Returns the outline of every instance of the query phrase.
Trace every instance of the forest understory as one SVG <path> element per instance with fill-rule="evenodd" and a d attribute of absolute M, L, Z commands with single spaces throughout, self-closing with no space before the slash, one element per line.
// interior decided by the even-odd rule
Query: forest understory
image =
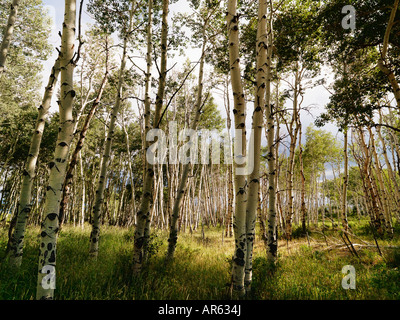
<path fill-rule="evenodd" d="M 104 227 L 97 260 L 88 260 L 88 253 L 90 226 L 78 227 L 66 225 L 61 232 L 58 249 L 59 265 L 57 272 L 57 285 L 55 299 L 67 300 L 230 300 L 231 270 L 234 241 L 232 237 L 225 237 L 220 227 L 204 227 L 204 234 L 200 229 L 192 233 L 188 232 L 182 234 L 176 250 L 176 259 L 173 265 L 166 267 L 164 257 L 167 246 L 168 233 L 159 231 L 152 236 L 149 260 L 140 276 L 132 277 L 131 270 L 132 266 L 133 236 L 132 230 L 113 226 Z M 279 239 L 278 251 L 279 257 L 278 263 L 272 268 L 265 258 L 265 247 L 261 238 L 257 237 L 254 248 L 254 276 L 252 286 L 252 294 L 246 299 L 263 300 L 398 300 L 400 296 L 400 239 L 398 235 L 389 240 L 377 239 L 378 248 L 367 220 L 350 219 L 349 224 L 352 230 L 349 238 L 357 253 L 352 252 L 329 221 L 324 229 L 320 226 L 310 226 L 306 235 L 302 234 L 301 228 L 295 228 L 292 240 Z M 38 241 L 38 227 L 32 227 L 27 230 L 27 243 L 25 251 L 25 258 L 18 273 L 5 263 L 0 268 L 0 300 L 25 300 L 34 299 L 36 282 Z M 343 273 L 342 268 L 346 265 L 353 265 L 356 271 L 356 288 L 345 290 L 342 286 Z M 4 248 L 7 242 L 7 232 L 3 227 L 0 234 L 0 247 Z M 395 229 L 400 227 L 397 223 Z"/>

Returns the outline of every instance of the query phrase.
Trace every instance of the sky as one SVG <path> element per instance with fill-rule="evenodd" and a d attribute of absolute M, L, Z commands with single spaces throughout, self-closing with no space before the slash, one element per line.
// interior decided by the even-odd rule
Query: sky
<path fill-rule="evenodd" d="M 307 90 L 303 102 L 302 107 L 309 107 L 309 112 L 303 111 L 301 114 L 301 119 L 303 126 L 303 133 L 308 126 L 313 123 L 318 116 L 323 112 L 325 106 L 329 101 L 329 92 L 323 86 L 319 86 L 312 89 Z M 58 34 L 61 29 L 64 11 L 64 0 L 42 0 L 54 22 L 52 30 L 49 39 L 50 44 L 57 48 L 60 44 L 60 38 Z M 43 89 L 46 82 L 52 66 L 57 56 L 56 49 L 53 54 L 44 64 L 43 79 Z M 190 12 L 190 8 L 185 0 L 181 0 L 170 6 L 170 12 Z M 343 141 L 342 135 L 338 132 L 337 127 L 333 124 L 327 124 L 323 129 L 332 133 L 339 141 Z M 187 58 L 177 57 L 168 60 L 168 68 L 177 63 L 176 69 L 179 70 L 179 65 L 184 63 Z M 196 61 L 200 58 L 200 54 L 198 50 L 187 49 L 185 53 L 187 57 L 190 57 L 192 61 Z M 215 101 L 219 107 L 222 116 L 225 118 L 225 108 L 222 99 L 219 94 L 214 94 Z M 87 24 L 93 23 L 84 6 L 82 17 L 82 26 L 84 31 Z M 246 124 L 247 128 L 251 128 L 251 123 L 252 105 L 248 103 L 248 115 Z M 322 77 L 325 77 L 328 83 L 331 76 L 328 70 Z M 56 110 L 57 107 L 55 99 L 52 104 L 52 109 Z M 290 108 L 291 101 L 287 101 L 288 108 Z M 266 145 L 266 140 L 263 136 L 263 145 Z M 134 61 L 139 65 L 145 61 L 140 62 Z M 284 132 L 285 128 L 283 126 L 280 131 Z M 301 141 L 305 142 L 304 134 Z"/>

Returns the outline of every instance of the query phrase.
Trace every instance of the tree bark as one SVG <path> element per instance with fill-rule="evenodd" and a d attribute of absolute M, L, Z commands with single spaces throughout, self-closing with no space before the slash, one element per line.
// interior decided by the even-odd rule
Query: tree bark
<path fill-rule="evenodd" d="M 366 146 L 364 135 L 361 129 L 359 129 L 359 133 L 361 145 L 364 155 L 364 161 L 362 170 L 363 170 L 362 174 L 364 175 L 365 183 L 366 197 L 370 200 L 370 204 L 372 212 L 371 213 L 372 221 L 376 230 L 381 237 L 384 233 L 384 230 L 381 225 L 385 225 L 384 217 L 379 206 L 379 201 L 378 196 L 375 189 L 373 185 L 371 170 L 371 157 L 367 145 Z"/>
<path fill-rule="evenodd" d="M 58 56 L 52 69 L 47 86 L 46 86 L 42 102 L 38 109 L 38 116 L 33 134 L 32 136 L 30 148 L 23 173 L 22 183 L 20 193 L 18 213 L 15 228 L 9 241 L 10 264 L 17 267 L 21 266 L 23 251 L 25 230 L 28 217 L 31 211 L 32 189 L 33 182 L 35 175 L 37 161 L 39 154 L 46 119 L 51 105 L 51 101 L 60 71 L 60 56 Z"/>
<path fill-rule="evenodd" d="M 1 46 L 0 51 L 0 74 L 3 73 L 5 66 L 6 59 L 8 54 L 9 47 L 13 36 L 15 22 L 17 17 L 20 0 L 13 0 L 12 5 L 11 3 L 10 14 L 8 20 L 7 25 L 5 29 Z"/>
<path fill-rule="evenodd" d="M 299 128 L 298 119 L 299 114 L 298 111 L 298 106 L 299 84 L 300 81 L 299 76 L 299 71 L 296 71 L 295 78 L 294 92 L 293 107 L 293 113 L 291 122 L 289 127 L 290 143 L 289 152 L 288 167 L 287 198 L 288 203 L 287 207 L 287 211 L 285 219 L 285 235 L 288 240 L 290 240 L 292 236 L 292 222 L 294 214 L 293 200 L 294 196 L 293 194 L 294 188 L 294 164 L 295 150 Z"/>
<path fill-rule="evenodd" d="M 275 108 L 267 98 L 266 100 L 267 108 L 266 112 L 267 118 L 267 125 L 268 163 L 268 218 L 267 241 L 266 253 L 269 263 L 274 264 L 277 260 L 278 239 L 277 222 L 277 207 L 281 206 L 278 189 L 279 165 L 279 136 L 280 132 L 279 123 L 279 118 L 276 113 L 279 108 L 279 86 L 277 86 Z M 269 42 L 269 50 L 270 64 L 272 61 L 273 33 L 272 15 L 271 13 L 269 24 L 270 41 Z M 268 78 L 267 85 L 270 82 L 271 74 Z M 272 12 L 272 0 L 271 3 L 271 7 L 270 11 Z"/>
<path fill-rule="evenodd" d="M 246 240 L 246 186 L 247 182 L 244 174 L 245 166 L 246 149 L 245 110 L 245 101 L 243 88 L 241 80 L 239 49 L 239 16 L 237 13 L 237 0 L 229 0 L 226 18 L 228 31 L 229 44 L 229 54 L 231 82 L 234 100 L 234 123 L 236 131 L 235 136 L 234 151 L 235 155 L 234 160 L 234 175 L 235 203 L 234 225 L 235 245 L 235 251 L 233 261 L 232 279 L 234 295 L 241 297 L 245 296 L 245 289 L 244 285 L 246 253 L 247 249 Z"/>
<path fill-rule="evenodd" d="M 388 202 L 386 188 L 383 181 L 381 164 L 380 163 L 377 152 L 375 147 L 374 136 L 370 127 L 368 129 L 370 137 L 370 140 L 372 155 L 375 161 L 375 166 L 374 166 L 380 190 L 380 197 L 386 223 L 385 226 L 388 233 L 388 234 L 393 235 L 393 227 L 391 221 L 391 215 Z"/>
<path fill-rule="evenodd" d="M 91 121 L 96 111 L 99 104 L 106 85 L 108 78 L 109 70 L 107 64 L 105 74 L 103 78 L 98 92 L 95 100 L 92 105 L 90 110 L 86 117 L 82 128 L 74 151 L 71 158 L 67 171 L 63 185 L 63 190 L 62 197 L 60 205 L 59 220 L 59 228 L 61 229 L 66 208 L 69 199 L 70 189 L 72 181 L 74 175 L 73 173 L 75 168 L 78 161 L 78 157 L 83 147 L 88 129 Z"/>
<path fill-rule="evenodd" d="M 252 266 L 253 246 L 255 235 L 256 212 L 258 204 L 260 181 L 260 175 L 261 139 L 263 124 L 263 113 L 266 102 L 266 90 L 268 87 L 268 101 L 270 94 L 270 81 L 267 85 L 268 70 L 270 74 L 270 59 L 267 60 L 268 39 L 267 28 L 267 0 L 259 0 L 258 9 L 258 20 L 257 33 L 256 52 L 257 56 L 256 67 L 257 72 L 256 77 L 255 100 L 252 121 L 252 134 L 253 138 L 249 144 L 249 162 L 253 164 L 252 167 L 253 169 L 248 178 L 249 179 L 246 212 L 246 250 L 245 279 L 244 281 L 246 293 L 250 293 L 251 289 L 252 275 Z"/>
<path fill-rule="evenodd" d="M 152 196 L 154 169 L 152 165 L 146 162 L 146 173 L 144 178 L 141 204 L 136 216 L 136 226 L 134 236 L 133 269 L 133 273 L 136 274 L 140 273 L 143 261 L 143 250 L 147 247 L 147 243 L 149 239 L 150 227 L 150 215 Z M 167 69 L 168 22 L 169 0 L 162 0 L 162 17 L 161 40 L 161 58 L 158 88 L 156 99 L 155 111 L 153 121 L 153 128 L 158 128 L 159 122 L 161 118 L 162 107 L 165 94 L 166 77 Z M 147 152 L 148 147 L 144 148 Z"/>
<path fill-rule="evenodd" d="M 300 123 L 299 124 L 299 155 L 300 169 L 301 187 L 300 202 L 301 204 L 300 209 L 302 228 L 303 234 L 307 234 L 306 219 L 307 213 L 305 199 L 305 177 L 304 173 L 303 156 L 302 138 L 302 127 Z"/>
<path fill-rule="evenodd" d="M 228 168 L 227 173 L 228 177 L 227 178 L 227 186 L 228 190 L 227 195 L 228 199 L 227 204 L 227 213 L 225 231 L 225 237 L 233 237 L 233 207 L 234 201 L 233 178 L 233 163 L 231 164 L 227 164 Z M 229 143 L 229 157 L 231 160 L 233 155 L 232 151 L 231 136 L 230 130 L 231 132 L 231 120 L 230 111 L 229 88 L 229 80 L 227 76 L 226 89 L 224 93 L 224 100 L 226 100 L 225 106 L 227 118 L 227 135 Z"/>
<path fill-rule="evenodd" d="M 73 112 L 73 102 L 75 95 L 73 88 L 73 75 L 75 66 L 73 62 L 76 21 L 76 0 L 65 0 L 65 11 L 62 35 L 61 56 L 60 60 L 61 72 L 61 89 L 59 105 L 60 125 L 54 156 L 54 160 L 50 164 L 50 174 L 47 189 L 43 216 L 40 237 L 40 248 L 38 270 L 38 277 L 36 299 L 54 299 L 54 285 L 46 283 L 48 270 L 55 277 L 56 253 L 56 247 L 58 231 L 58 223 L 59 205 L 61 197 L 62 187 L 66 170 L 67 161 L 69 150 L 73 137 L 74 123 Z"/>
<path fill-rule="evenodd" d="M 344 152 L 343 150 L 344 157 L 344 169 L 342 199 L 342 225 L 345 231 L 348 231 L 349 227 L 348 225 L 347 214 L 347 200 L 348 178 L 348 128 L 344 128 Z"/>

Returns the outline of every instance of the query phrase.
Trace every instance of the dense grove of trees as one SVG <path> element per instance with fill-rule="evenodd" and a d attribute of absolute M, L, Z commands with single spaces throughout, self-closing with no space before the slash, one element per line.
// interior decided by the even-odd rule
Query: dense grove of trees
<path fill-rule="evenodd" d="M 27 225 L 37 225 L 41 227 L 37 299 L 53 299 L 54 287 L 42 285 L 49 265 L 55 269 L 57 238 L 64 223 L 80 227 L 92 225 L 87 255 L 96 260 L 103 224 L 130 228 L 135 243 L 132 255 L 132 276 L 139 274 L 147 258 L 153 229 L 165 230 L 170 235 L 165 260 L 172 264 L 180 232 L 202 231 L 208 226 L 221 227 L 223 237 L 235 237 L 235 250 L 232 259 L 232 295 L 241 298 L 251 291 L 253 246 L 256 235 L 264 240 L 266 257 L 273 265 L 278 259 L 278 238 L 290 242 L 296 232 L 305 234 L 312 228 L 334 228 L 350 235 L 349 217 L 368 220 L 377 236 L 390 239 L 400 218 L 399 72 L 399 0 L 306 1 L 294 0 L 224 1 L 210 0 L 188 1 L 189 13 L 177 13 L 170 9 L 176 2 L 168 0 L 90 0 L 86 1 L 65 0 L 65 16 L 60 31 L 60 46 L 54 49 L 49 45 L 50 19 L 44 11 L 42 0 L 0 0 L 0 24 L 3 28 L 0 60 L 0 224 L 10 231 L 4 259 L 19 267 L 23 258 L 24 236 Z M 302 123 L 313 114 L 313 108 L 305 104 L 305 97 L 316 87 L 330 92 L 329 102 L 311 126 Z M 162 137 L 158 136 L 158 146 L 146 139 L 153 129 L 162 129 L 171 148 L 174 133 L 187 129 L 167 155 L 160 154 Z M 173 161 L 183 149 L 181 160 L 188 157 L 190 132 L 195 132 L 199 142 L 195 153 L 198 160 L 208 156 L 207 161 Z M 355 30 L 342 28 L 342 8 L 350 3 L 356 10 Z M 42 70 L 44 63 L 55 49 L 58 55 L 51 70 Z M 81 22 L 83 4 L 94 23 L 83 28 Z M 328 123 L 337 125 L 337 134 L 321 128 Z M 334 77 L 330 83 L 321 78 L 325 69 Z M 218 161 L 212 161 L 211 147 L 221 153 Z M 168 159 L 150 164 L 148 155 Z M 197 56 L 184 56 L 185 50 L 194 48 Z M 182 63 L 172 63 L 178 55 Z"/>

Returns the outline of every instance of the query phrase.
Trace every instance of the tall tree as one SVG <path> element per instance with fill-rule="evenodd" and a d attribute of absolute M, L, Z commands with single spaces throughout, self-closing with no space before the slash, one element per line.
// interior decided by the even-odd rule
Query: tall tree
<path fill-rule="evenodd" d="M 73 102 L 75 95 L 73 84 L 74 62 L 75 31 L 76 29 L 76 0 L 65 0 L 65 10 L 63 28 L 61 42 L 61 56 L 60 60 L 61 76 L 61 88 L 59 104 L 59 112 L 60 122 L 59 131 L 54 156 L 54 160 L 49 164 L 50 170 L 50 174 L 48 184 L 46 190 L 46 197 L 41 229 L 40 236 L 40 248 L 38 270 L 38 278 L 36 296 L 38 300 L 47 299 L 54 299 L 54 284 L 56 257 L 56 249 L 59 219 L 58 221 L 59 206 L 69 150 L 71 142 L 73 138 L 74 121 L 73 116 Z M 50 283 L 46 283 L 48 270 L 51 275 Z"/>
<path fill-rule="evenodd" d="M 79 135 L 77 143 L 70 160 L 65 178 L 63 185 L 63 192 L 60 207 L 59 219 L 60 221 L 60 229 L 63 222 L 64 215 L 68 201 L 71 186 L 74 174 L 74 170 L 77 164 L 80 153 L 84 145 L 85 140 L 87 132 L 89 128 L 91 121 L 94 116 L 97 109 L 99 105 L 104 91 L 107 84 L 110 70 L 109 38 L 109 34 L 100 33 L 100 37 L 104 38 L 104 52 L 103 52 L 105 60 L 104 63 L 104 75 L 101 81 L 96 95 L 82 126 L 79 131 Z M 92 40 L 91 44 L 91 48 L 87 48 L 89 52 L 94 49 L 93 46 L 96 46 L 97 50 L 99 43 Z M 99 68 L 98 64 L 100 63 L 99 59 L 96 59 L 96 64 L 95 68 Z"/>
<path fill-rule="evenodd" d="M 349 227 L 347 217 L 348 199 L 347 201 L 348 195 L 348 178 L 349 180 L 348 167 L 348 128 L 345 128 L 343 133 L 344 135 L 344 146 L 343 150 L 344 162 L 344 169 L 343 184 L 342 205 L 342 225 L 345 231 L 348 231 Z"/>
<path fill-rule="evenodd" d="M 57 83 L 60 70 L 60 56 L 58 56 L 52 69 L 47 86 L 46 87 L 42 102 L 38 109 L 38 117 L 32 138 L 27 160 L 25 166 L 20 194 L 19 206 L 16 221 L 15 228 L 12 234 L 9 245 L 10 253 L 10 263 L 18 267 L 21 265 L 23 251 L 25 230 L 28 216 L 31 211 L 32 193 L 32 187 L 35 175 L 37 162 L 39 154 L 43 133 L 45 126 L 45 121 L 49 111 L 54 90 Z"/>
<path fill-rule="evenodd" d="M 150 208 L 154 173 L 154 169 L 152 165 L 146 162 L 145 166 L 147 167 L 144 179 L 141 203 L 140 207 L 136 214 L 137 220 L 134 236 L 133 268 L 133 272 L 137 274 L 141 271 L 143 260 L 143 250 L 146 246 L 146 242 L 148 241 L 150 229 Z M 165 90 L 167 70 L 167 59 L 168 37 L 168 24 L 169 0 L 162 0 L 162 16 L 161 39 L 161 52 L 158 87 L 156 98 L 153 122 L 153 128 L 159 128 L 161 117 L 163 103 L 165 95 Z M 146 152 L 150 149 L 146 148 Z"/>
<path fill-rule="evenodd" d="M 246 178 L 245 174 L 246 144 L 246 132 L 245 128 L 246 112 L 245 97 L 241 78 L 239 48 L 239 15 L 237 11 L 237 0 L 229 0 L 226 17 L 228 33 L 229 61 L 232 90 L 234 99 L 234 107 L 233 111 L 234 117 L 235 134 L 234 153 L 234 176 L 235 208 L 234 221 L 235 251 L 233 259 L 233 263 L 232 278 L 234 294 L 240 297 L 245 296 L 245 286 L 244 286 L 246 255 L 247 248 L 246 241 Z"/>
<path fill-rule="evenodd" d="M 133 30 L 134 14 L 137 9 L 137 2 L 133 0 L 130 8 L 128 24 L 123 31 L 123 49 L 118 79 L 117 95 L 115 99 L 115 104 L 112 111 L 108 128 L 106 140 L 101 163 L 100 174 L 97 185 L 95 201 L 92 216 L 93 217 L 92 230 L 90 236 L 90 245 L 89 252 L 92 257 L 97 257 L 99 245 L 100 229 L 101 209 L 103 202 L 103 197 L 106 183 L 108 166 L 110 161 L 112 141 L 116 124 L 117 117 L 121 107 L 123 96 L 122 90 L 124 81 L 124 75 L 126 66 L 128 51 L 128 44 Z"/>
<path fill-rule="evenodd" d="M 260 181 L 260 155 L 262 130 L 263 126 L 263 113 L 265 106 L 266 94 L 270 97 L 270 92 L 266 93 L 266 88 L 270 91 L 270 84 L 267 88 L 267 76 L 270 80 L 271 65 L 271 61 L 267 59 L 267 51 L 269 43 L 269 39 L 267 31 L 267 14 L 268 0 L 259 0 L 258 7 L 257 33 L 256 46 L 256 70 L 255 99 L 252 123 L 252 136 L 249 145 L 249 161 L 251 164 L 252 170 L 248 178 L 248 185 L 246 211 L 246 241 L 245 278 L 244 282 L 247 294 L 250 292 L 252 279 L 252 262 L 253 246 L 255 235 L 256 210 L 258 205 Z"/>
<path fill-rule="evenodd" d="M 8 52 L 12 38 L 14 30 L 14 26 L 18 12 L 18 8 L 19 6 L 20 0 L 13 0 L 10 6 L 10 13 L 7 24 L 6 28 L 5 28 L 1 46 L 0 49 L 0 73 L 4 72 L 4 68 Z"/>
<path fill-rule="evenodd" d="M 268 223 L 266 233 L 266 248 L 267 258 L 271 263 L 275 263 L 277 258 L 277 225 L 276 221 L 277 215 L 276 207 L 277 193 L 277 181 L 278 176 L 277 171 L 277 156 L 279 151 L 277 145 L 278 141 L 275 137 L 275 133 L 279 135 L 279 130 L 274 130 L 278 123 L 277 124 L 279 104 L 279 77 L 278 79 L 276 89 L 276 101 L 273 103 L 271 91 L 273 54 L 274 35 L 273 20 L 274 11 L 278 8 L 274 8 L 274 2 L 271 0 L 269 2 L 269 15 L 267 21 L 267 38 L 268 42 L 267 49 L 267 71 L 265 111 L 267 126 L 267 149 L 268 172 Z"/>

